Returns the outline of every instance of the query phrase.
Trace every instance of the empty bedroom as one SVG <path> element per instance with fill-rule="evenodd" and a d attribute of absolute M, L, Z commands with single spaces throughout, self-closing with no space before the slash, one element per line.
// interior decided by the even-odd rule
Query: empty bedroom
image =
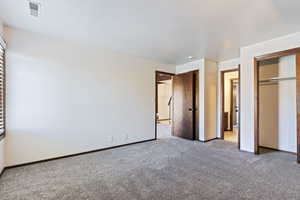
<path fill-rule="evenodd" d="M 108 0 L 0 0 L 0 200 L 186 200 L 207 199 L 211 200 L 240 199 L 254 200 L 269 199 L 275 200 L 300 199 L 300 3 L 295 0 L 263 0 L 257 1 L 235 0 Z"/>

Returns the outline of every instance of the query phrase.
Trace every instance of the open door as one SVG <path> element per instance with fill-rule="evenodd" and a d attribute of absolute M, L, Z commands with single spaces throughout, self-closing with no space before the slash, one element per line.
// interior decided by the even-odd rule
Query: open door
<path fill-rule="evenodd" d="M 196 121 L 197 117 L 197 93 L 198 88 L 197 85 L 198 71 L 190 72 L 174 76 L 173 81 L 173 90 L 174 102 L 173 107 L 174 105 L 173 112 L 173 130 L 172 135 L 175 136 L 193 140 L 197 139 L 196 138 L 196 133 L 197 125 Z"/>

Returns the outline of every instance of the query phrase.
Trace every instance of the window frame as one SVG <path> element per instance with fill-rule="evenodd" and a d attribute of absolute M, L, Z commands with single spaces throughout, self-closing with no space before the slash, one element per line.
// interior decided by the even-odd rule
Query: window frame
<path fill-rule="evenodd" d="M 0 47 L 3 51 L 3 127 L 4 131 L 1 133 L 0 134 L 0 141 L 1 141 L 5 138 L 6 134 L 6 45 L 3 39 L 0 36 L 0 39 L 3 41 L 0 41 Z"/>

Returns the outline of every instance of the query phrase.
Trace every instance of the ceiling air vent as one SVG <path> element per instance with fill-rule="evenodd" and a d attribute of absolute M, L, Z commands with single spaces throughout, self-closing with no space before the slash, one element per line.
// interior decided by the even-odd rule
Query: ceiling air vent
<path fill-rule="evenodd" d="M 39 14 L 40 4 L 35 2 L 29 1 L 30 14 L 35 17 L 38 17 Z"/>

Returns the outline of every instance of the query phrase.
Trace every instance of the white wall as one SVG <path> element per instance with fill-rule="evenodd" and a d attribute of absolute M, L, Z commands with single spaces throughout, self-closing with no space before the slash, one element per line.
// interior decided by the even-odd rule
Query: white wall
<path fill-rule="evenodd" d="M 264 54 L 276 52 L 290 49 L 300 47 L 300 32 L 293 34 L 267 41 L 253 45 L 241 48 L 240 54 L 241 56 L 241 78 L 240 76 L 241 84 L 241 145 L 241 149 L 247 151 L 254 152 L 254 89 L 253 85 L 254 77 L 254 72 L 253 70 L 254 64 L 253 60 L 254 56 L 264 55 Z"/>
<path fill-rule="evenodd" d="M 216 62 L 205 59 L 195 61 L 176 66 L 176 73 L 178 74 L 187 72 L 195 70 L 199 70 L 199 140 L 204 141 L 216 138 L 216 131 L 217 125 L 216 121 L 217 115 L 216 109 L 217 101 L 217 72 L 218 68 Z"/>
<path fill-rule="evenodd" d="M 297 146 L 296 103 L 296 80 L 284 80 L 286 81 L 281 81 L 276 84 L 264 84 L 259 86 L 259 90 L 260 94 L 259 98 L 259 145 L 261 146 L 268 147 L 291 152 L 297 152 Z M 260 75 L 260 80 L 262 80 L 274 77 L 296 77 L 296 67 L 295 56 L 286 56 L 280 58 L 279 61 L 268 63 L 261 65 L 259 73 Z"/>
<path fill-rule="evenodd" d="M 233 58 L 235 59 L 225 60 L 227 61 L 222 61 L 218 63 L 219 72 L 227 70 L 237 69 L 240 64 L 240 58 Z"/>
<path fill-rule="evenodd" d="M 4 140 L 3 138 L 0 142 L 0 174 L 4 168 L 5 164 L 4 149 L 5 138 Z M 3 46 L 5 46 L 3 39 L 2 40 L 3 34 L 3 24 L 1 18 L 0 21 L 0 44 Z"/>
<path fill-rule="evenodd" d="M 155 123 L 155 70 L 175 73 L 175 66 L 163 64 L 141 58 L 121 54 L 101 49 L 93 49 L 82 44 L 72 44 L 62 40 L 45 37 L 41 35 L 6 27 L 5 34 L 8 45 L 7 60 L 7 133 L 5 149 L 6 155 L 6 165 L 8 166 L 77 153 L 145 140 L 154 139 Z"/>
<path fill-rule="evenodd" d="M 223 61 L 218 63 L 218 89 L 217 102 L 218 100 L 217 107 L 217 137 L 221 137 L 221 131 L 220 133 L 221 127 L 220 123 L 221 119 L 221 72 L 227 70 L 238 69 L 238 67 L 240 63 L 240 58 L 236 58 L 234 59 Z"/>
<path fill-rule="evenodd" d="M 201 70 L 204 65 L 205 59 L 199 59 L 201 60 L 197 60 L 189 62 L 179 65 L 176 66 L 176 74 L 184 73 L 196 70 Z"/>

